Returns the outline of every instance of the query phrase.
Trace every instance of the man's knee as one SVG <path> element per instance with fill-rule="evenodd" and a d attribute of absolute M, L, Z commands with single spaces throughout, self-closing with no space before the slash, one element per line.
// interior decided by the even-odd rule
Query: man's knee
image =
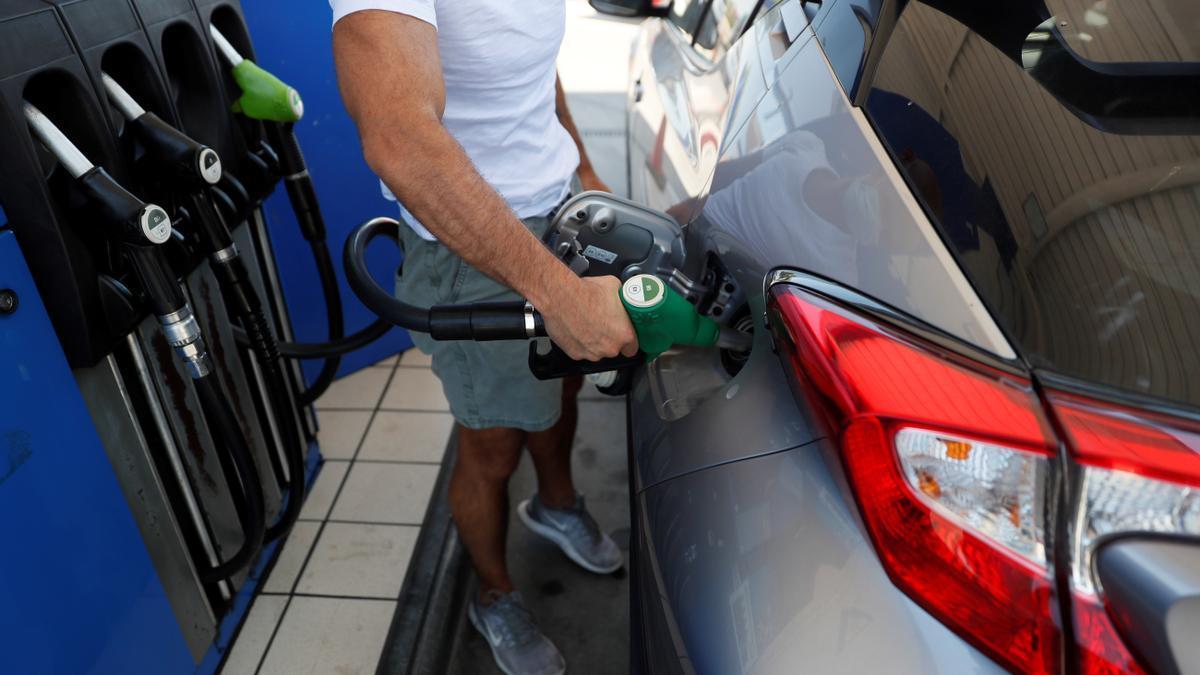
<path fill-rule="evenodd" d="M 525 433 L 519 429 L 501 428 L 479 429 L 470 429 L 459 426 L 457 469 L 475 478 L 491 481 L 507 481 L 518 466 Z"/>

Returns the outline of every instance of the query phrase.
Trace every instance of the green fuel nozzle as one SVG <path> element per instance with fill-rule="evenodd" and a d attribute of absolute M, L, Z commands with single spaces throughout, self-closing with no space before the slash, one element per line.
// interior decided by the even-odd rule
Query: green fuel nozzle
<path fill-rule="evenodd" d="M 249 60 L 244 60 L 232 68 L 233 77 L 243 92 L 233 105 L 233 110 L 253 119 L 286 123 L 300 120 L 303 115 L 303 103 L 297 91 L 284 83 L 275 76 Z"/>
<path fill-rule="evenodd" d="M 649 362 L 675 345 L 689 345 L 705 347 L 718 346 L 740 351 L 749 351 L 751 336 L 732 329 L 722 327 L 710 318 L 702 315 L 682 296 L 669 287 L 659 277 L 648 274 L 639 274 L 625 281 L 620 292 L 621 300 L 635 329 L 641 349 Z"/>
<path fill-rule="evenodd" d="M 286 123 L 296 122 L 302 118 L 304 109 L 302 100 L 298 92 L 271 73 L 243 57 L 216 27 L 210 25 L 210 33 L 219 50 L 231 67 L 233 76 L 243 93 L 233 105 L 233 110 L 253 119 Z"/>

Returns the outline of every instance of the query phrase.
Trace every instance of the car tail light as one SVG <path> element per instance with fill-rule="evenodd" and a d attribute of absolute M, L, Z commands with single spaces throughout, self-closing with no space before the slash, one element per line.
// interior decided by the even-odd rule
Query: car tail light
<path fill-rule="evenodd" d="M 1200 430 L 1195 424 L 1052 391 L 1046 397 L 1066 436 L 1073 458 L 1083 466 L 1079 483 L 1079 497 L 1071 527 L 1071 581 L 1076 617 L 1075 633 L 1085 673 L 1131 672 L 1139 670 L 1106 612 L 1092 574 L 1095 551 L 1107 538 L 1132 532 L 1147 532 L 1200 536 Z"/>
<path fill-rule="evenodd" d="M 969 361 L 888 327 L 852 315 L 838 305 L 783 283 L 772 288 L 772 303 L 781 320 L 798 385 L 838 432 L 842 458 L 875 547 L 892 581 L 937 618 L 1009 668 L 1026 672 L 1057 671 L 1059 632 L 1054 619 L 1051 575 L 1047 565 L 1045 544 L 1046 482 L 1055 445 L 1031 382 Z"/>
<path fill-rule="evenodd" d="M 769 300 L 799 392 L 828 416 L 865 522 L 885 568 L 896 585 L 948 626 L 1011 669 L 1029 672 L 1057 671 L 1060 636 L 1046 543 L 1046 517 L 1052 511 L 1050 477 L 1057 438 L 1048 421 L 1053 416 L 1072 458 L 1078 465 L 1075 502 L 1067 506 L 1070 602 L 1080 673 L 1139 673 L 1143 671 L 1121 638 L 1092 572 L 1096 549 L 1112 537 L 1142 532 L 1200 536 L 1200 424 L 1118 406 L 1052 390 L 1039 397 L 1028 379 L 973 362 L 904 331 L 853 313 L 834 302 L 790 284 L 773 284 Z"/>

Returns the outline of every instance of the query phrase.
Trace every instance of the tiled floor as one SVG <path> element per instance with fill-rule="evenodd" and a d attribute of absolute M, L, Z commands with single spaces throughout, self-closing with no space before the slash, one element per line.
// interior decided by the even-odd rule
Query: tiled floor
<path fill-rule="evenodd" d="M 295 527 L 253 606 L 222 671 L 223 675 L 366 674 L 374 673 L 452 424 L 440 386 L 430 371 L 427 356 L 411 350 L 337 381 L 316 404 L 321 427 L 319 441 L 326 460 Z"/>

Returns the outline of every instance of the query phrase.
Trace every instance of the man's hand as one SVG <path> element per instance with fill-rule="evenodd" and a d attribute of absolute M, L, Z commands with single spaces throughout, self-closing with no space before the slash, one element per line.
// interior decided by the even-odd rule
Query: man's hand
<path fill-rule="evenodd" d="M 585 170 L 581 168 L 578 173 L 578 176 L 582 190 L 587 191 L 599 191 L 609 193 L 613 192 L 603 180 L 599 178 L 595 171 L 590 169 Z"/>
<path fill-rule="evenodd" d="M 619 296 L 621 283 L 615 276 L 575 278 L 573 284 L 554 295 L 549 306 L 538 307 L 544 319 L 548 335 L 567 355 L 576 360 L 596 361 L 619 355 L 634 356 L 638 349 L 637 337 Z"/>

